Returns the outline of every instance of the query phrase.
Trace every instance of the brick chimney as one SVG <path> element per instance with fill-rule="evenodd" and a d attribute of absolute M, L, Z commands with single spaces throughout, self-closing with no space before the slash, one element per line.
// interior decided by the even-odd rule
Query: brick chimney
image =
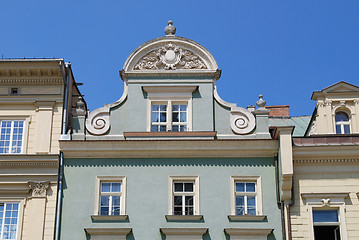
<path fill-rule="evenodd" d="M 274 105 L 272 106 L 265 106 L 266 109 L 270 110 L 269 117 L 289 117 L 289 105 Z"/>

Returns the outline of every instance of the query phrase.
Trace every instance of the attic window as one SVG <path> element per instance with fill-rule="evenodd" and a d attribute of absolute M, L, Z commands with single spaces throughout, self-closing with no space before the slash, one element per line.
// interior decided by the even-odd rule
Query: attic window
<path fill-rule="evenodd" d="M 19 93 L 18 88 L 11 88 L 10 91 L 10 95 L 18 95 Z"/>
<path fill-rule="evenodd" d="M 335 114 L 336 132 L 338 134 L 349 134 L 350 132 L 350 123 L 348 114 L 344 112 L 338 112 Z"/>

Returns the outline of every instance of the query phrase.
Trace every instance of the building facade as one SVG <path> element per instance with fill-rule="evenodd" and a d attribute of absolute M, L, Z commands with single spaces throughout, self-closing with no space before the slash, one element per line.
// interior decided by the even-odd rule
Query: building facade
<path fill-rule="evenodd" d="M 70 86 L 68 92 L 70 96 L 79 94 L 73 80 L 71 69 L 68 65 L 66 67 L 63 59 L 0 59 L 0 66 L 0 239 L 33 240 L 33 239 L 50 240 L 54 239 L 57 196 L 57 191 L 59 159 L 59 141 L 63 124 L 67 117 L 63 118 L 64 100 L 67 76 Z M 72 96 L 67 105 L 72 106 Z"/>
<path fill-rule="evenodd" d="M 358 198 L 359 188 L 359 87 L 344 82 L 340 82 L 320 91 L 313 92 L 312 98 L 317 104 L 305 136 L 293 138 L 293 172 L 294 176 L 292 200 L 290 210 L 290 218 L 292 239 L 325 240 L 350 240 L 359 239 L 359 202 Z"/>
<path fill-rule="evenodd" d="M 271 137 L 269 125 L 269 112 L 261 95 L 256 107 L 243 108 L 220 99 L 215 86 L 221 73 L 213 56 L 201 45 L 189 39 L 175 36 L 175 27 L 170 23 L 165 29 L 166 35 L 146 42 L 133 51 L 119 74 L 124 82 L 124 91 L 119 100 L 89 113 L 84 109 L 74 112 L 72 122 L 73 133 L 63 137 L 69 140 L 60 140 L 60 148 L 64 155 L 64 180 L 61 225 L 61 239 L 160 239 L 207 239 L 282 239 L 281 213 L 285 206 L 281 203 L 276 181 L 277 156 L 280 146 L 279 141 Z M 278 129 L 279 136 L 288 139 L 291 133 L 284 127 Z M 281 159 L 288 158 L 286 151 Z"/>

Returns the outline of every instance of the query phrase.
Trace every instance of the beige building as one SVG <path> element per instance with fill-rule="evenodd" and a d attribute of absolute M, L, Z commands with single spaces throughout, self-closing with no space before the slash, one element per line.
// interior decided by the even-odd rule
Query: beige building
<path fill-rule="evenodd" d="M 312 98 L 317 104 L 308 128 L 304 137 L 293 137 L 292 144 L 286 151 L 287 157 L 284 161 L 283 171 L 282 198 L 285 202 L 287 239 L 304 240 L 359 240 L 359 202 L 358 198 L 359 190 L 359 87 L 344 82 L 340 82 L 324 89 L 313 93 Z"/>
<path fill-rule="evenodd" d="M 70 65 L 65 63 L 63 59 L 1 59 L 0 64 L 0 239 L 49 240 L 54 238 L 55 220 L 56 213 L 59 158 L 59 140 L 62 132 L 68 131 L 67 114 L 63 118 L 64 100 L 69 99 L 67 110 L 72 106 L 72 99 L 78 99 L 80 95 L 74 81 Z"/>

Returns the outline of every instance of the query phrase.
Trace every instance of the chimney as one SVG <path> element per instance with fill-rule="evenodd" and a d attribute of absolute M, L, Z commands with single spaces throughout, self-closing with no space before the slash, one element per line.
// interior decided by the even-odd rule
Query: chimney
<path fill-rule="evenodd" d="M 270 110 L 269 117 L 289 117 L 289 105 L 274 105 L 272 106 L 265 106 L 266 109 Z"/>

